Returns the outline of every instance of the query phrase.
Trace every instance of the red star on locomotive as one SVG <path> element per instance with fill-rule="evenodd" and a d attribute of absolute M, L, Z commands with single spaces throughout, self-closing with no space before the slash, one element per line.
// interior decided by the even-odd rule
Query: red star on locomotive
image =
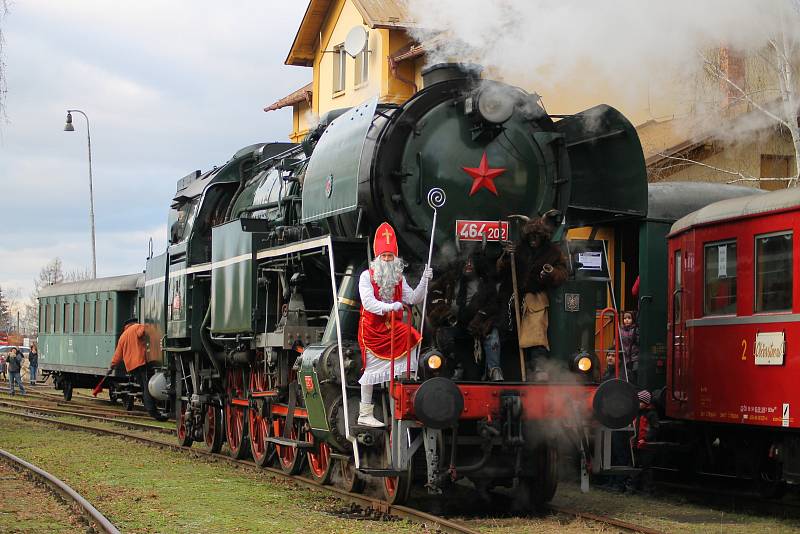
<path fill-rule="evenodd" d="M 472 177 L 473 181 L 469 196 L 473 196 L 479 189 L 485 188 L 491 192 L 497 197 L 499 194 L 493 180 L 506 171 L 506 168 L 489 168 L 486 152 L 484 150 L 479 166 L 476 168 L 463 167 L 461 168 Z"/>

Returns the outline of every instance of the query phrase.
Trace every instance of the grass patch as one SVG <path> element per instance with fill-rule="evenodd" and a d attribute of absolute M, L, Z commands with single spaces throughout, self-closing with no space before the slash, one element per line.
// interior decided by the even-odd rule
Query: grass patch
<path fill-rule="evenodd" d="M 161 450 L 118 438 L 57 429 L 47 425 L 0 415 L 0 446 L 54 474 L 81 493 L 124 532 L 189 532 L 204 533 L 235 532 L 318 533 L 387 532 L 406 533 L 419 532 L 421 528 L 408 522 L 357 521 L 335 516 L 343 503 L 322 492 L 303 488 L 292 482 L 244 468 L 197 459 L 177 452 Z"/>

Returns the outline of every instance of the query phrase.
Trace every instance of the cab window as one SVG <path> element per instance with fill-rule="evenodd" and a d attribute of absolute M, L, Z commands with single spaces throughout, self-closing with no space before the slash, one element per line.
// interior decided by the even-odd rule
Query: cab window
<path fill-rule="evenodd" d="M 727 315 L 736 313 L 737 265 L 737 245 L 735 241 L 727 241 L 706 244 L 704 256 L 704 315 Z"/>
<path fill-rule="evenodd" d="M 185 202 L 181 204 L 175 205 L 170 209 L 168 224 L 170 231 L 170 243 L 174 244 L 183 241 L 189 234 L 193 225 L 197 207 L 200 197 L 196 197 L 190 201 Z"/>

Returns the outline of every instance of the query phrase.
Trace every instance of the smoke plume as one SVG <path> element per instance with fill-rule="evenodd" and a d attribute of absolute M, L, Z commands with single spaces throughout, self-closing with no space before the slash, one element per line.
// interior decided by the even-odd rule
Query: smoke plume
<path fill-rule="evenodd" d="M 741 53 L 760 54 L 775 36 L 782 33 L 790 50 L 797 53 L 800 36 L 800 0 L 674 0 L 670 2 L 627 0 L 588 2 L 577 0 L 406 0 L 410 17 L 418 25 L 412 36 L 427 45 L 428 64 L 457 60 L 476 62 L 486 67 L 485 77 L 499 79 L 543 95 L 545 107 L 549 101 L 572 102 L 575 109 L 546 109 L 551 113 L 575 113 L 605 100 L 606 95 L 617 95 L 618 101 L 607 102 L 620 108 L 638 124 L 651 119 L 667 119 L 698 114 L 709 100 L 720 100 L 707 92 L 719 91 L 719 82 L 708 83 L 702 53 L 726 47 Z"/>

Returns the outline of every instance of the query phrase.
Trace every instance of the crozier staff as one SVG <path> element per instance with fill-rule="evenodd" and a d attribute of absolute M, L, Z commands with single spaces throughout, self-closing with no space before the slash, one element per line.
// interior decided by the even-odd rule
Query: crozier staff
<path fill-rule="evenodd" d="M 426 268 L 417 287 L 412 290 L 403 275 L 404 261 L 399 257 L 395 230 L 385 221 L 376 230 L 373 245 L 374 259 L 360 277 L 359 286 L 361 305 L 358 339 L 362 354 L 364 371 L 359 381 L 361 385 L 361 402 L 359 408 L 358 424 L 363 426 L 382 427 L 383 423 L 374 417 L 372 399 L 373 385 L 389 381 L 391 377 L 391 363 L 394 358 L 394 375 L 398 376 L 406 371 L 408 350 L 413 351 L 411 360 L 412 370 L 417 366 L 416 349 L 420 342 L 420 332 L 403 322 L 403 304 L 418 304 L 424 301 L 428 282 L 432 277 L 432 268 Z M 394 330 L 390 325 L 394 315 Z"/>

